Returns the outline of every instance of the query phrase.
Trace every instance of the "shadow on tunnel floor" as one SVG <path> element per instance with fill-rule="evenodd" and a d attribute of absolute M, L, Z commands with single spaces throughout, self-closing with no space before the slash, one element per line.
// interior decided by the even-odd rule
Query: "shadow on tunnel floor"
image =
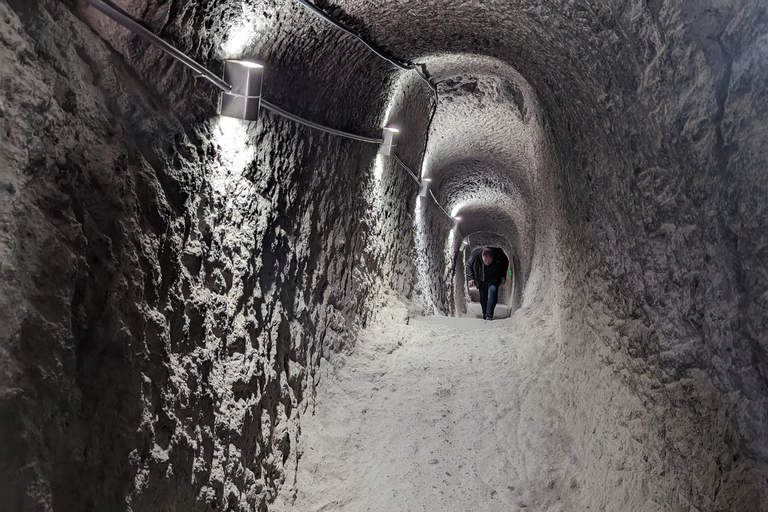
<path fill-rule="evenodd" d="M 476 318 L 481 319 L 483 318 L 482 311 L 480 304 L 476 302 L 471 302 L 466 313 L 461 317 L 465 318 Z M 497 304 L 494 313 L 494 320 L 509 318 L 511 315 L 511 307 L 504 304 Z"/>

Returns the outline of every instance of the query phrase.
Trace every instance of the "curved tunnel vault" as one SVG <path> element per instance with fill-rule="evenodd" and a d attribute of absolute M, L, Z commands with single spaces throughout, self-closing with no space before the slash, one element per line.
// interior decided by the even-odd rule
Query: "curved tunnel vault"
<path fill-rule="evenodd" d="M 354 348 L 360 329 L 396 318 L 392 304 L 404 304 L 402 317 L 461 311 L 464 283 L 455 272 L 462 240 L 508 248 L 517 274 L 508 342 L 532 346 L 552 369 L 553 403 L 566 419 L 562 432 L 577 448 L 565 464 L 579 477 L 568 484 L 584 508 L 635 509 L 761 510 L 768 501 L 768 252 L 766 109 L 768 98 L 767 6 L 760 0 L 732 2 L 494 1 L 317 2 L 325 11 L 391 54 L 421 65 L 439 90 L 434 118 L 432 93 L 414 73 L 397 70 L 350 37 L 288 0 L 219 0 L 208 2 L 117 0 L 113 3 L 213 70 L 222 58 L 252 57 L 266 63 L 265 98 L 303 117 L 347 131 L 376 137 L 384 123 L 403 129 L 396 154 L 419 175 L 431 178 L 432 192 L 449 213 L 463 219 L 455 226 L 392 160 L 376 155 L 377 147 L 331 137 L 266 113 L 250 125 L 218 119 L 214 92 L 179 65 L 80 2 L 0 0 L 0 159 L 2 163 L 0 259 L 0 510 L 117 510 L 122 509 L 267 510 L 294 474 L 301 455 L 301 420 L 310 410 L 321 366 Z M 521 415 L 543 405 L 520 403 Z"/>
<path fill-rule="evenodd" d="M 538 218 L 547 219 L 539 211 L 555 209 L 553 190 L 541 190 L 542 184 L 551 182 L 538 174 L 554 172 L 536 151 L 545 144 L 539 103 L 529 84 L 512 68 L 499 60 L 471 55 L 456 54 L 422 58 L 438 85 L 440 102 L 431 124 L 421 177 L 432 179 L 431 187 L 438 201 L 446 205 L 451 215 L 460 217 L 462 221 L 446 235 L 444 227 L 436 232 L 417 226 L 417 235 L 431 238 L 423 246 L 440 246 L 440 240 L 444 239 L 445 252 L 442 263 L 450 275 L 454 270 L 454 255 L 461 247 L 462 240 L 479 231 L 495 232 L 505 240 L 510 250 L 509 258 L 520 266 L 516 270 L 521 291 L 525 288 L 535 255 L 543 255 L 542 251 L 535 252 Z M 538 225 L 540 234 L 552 227 Z M 441 284 L 431 283 L 431 289 L 437 289 Z M 456 289 L 447 294 L 456 296 Z M 454 304 L 446 304 L 450 311 Z"/>

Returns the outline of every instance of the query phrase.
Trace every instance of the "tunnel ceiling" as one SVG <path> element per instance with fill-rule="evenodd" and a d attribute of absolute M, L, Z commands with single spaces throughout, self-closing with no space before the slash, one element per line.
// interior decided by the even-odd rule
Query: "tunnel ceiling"
<path fill-rule="evenodd" d="M 535 212 L 534 190 L 537 173 L 541 172 L 534 144 L 541 138 L 539 103 L 529 85 L 512 67 L 498 60 L 474 55 L 459 54 L 426 57 L 427 67 L 438 84 L 439 102 L 430 130 L 422 175 L 432 178 L 432 186 L 439 201 L 446 205 L 451 215 L 461 216 L 460 231 L 464 238 L 478 231 L 494 232 L 505 238 L 519 255 L 525 273 L 530 268 L 533 251 Z"/>

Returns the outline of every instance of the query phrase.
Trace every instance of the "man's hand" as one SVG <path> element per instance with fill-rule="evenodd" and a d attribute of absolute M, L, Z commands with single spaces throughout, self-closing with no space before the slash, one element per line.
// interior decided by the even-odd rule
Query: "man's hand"
<path fill-rule="evenodd" d="M 469 280 L 468 282 L 468 286 L 471 287 L 475 286 L 474 285 L 474 280 Z"/>

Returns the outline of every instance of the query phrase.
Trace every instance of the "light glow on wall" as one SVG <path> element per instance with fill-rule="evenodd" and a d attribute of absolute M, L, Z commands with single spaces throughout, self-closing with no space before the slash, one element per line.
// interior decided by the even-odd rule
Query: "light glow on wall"
<path fill-rule="evenodd" d="M 240 58 L 243 54 L 254 42 L 267 25 L 268 21 L 261 12 L 257 10 L 246 2 L 242 2 L 243 15 L 239 20 L 231 25 L 227 30 L 228 37 L 221 47 L 222 59 Z"/>
<path fill-rule="evenodd" d="M 445 251 L 446 261 L 453 261 L 454 252 L 459 249 L 459 243 L 462 238 L 461 233 L 460 224 L 461 218 L 459 214 L 462 209 L 466 204 L 466 202 L 459 202 L 450 210 L 450 214 L 453 219 L 453 227 L 450 231 L 446 242 Z"/>
<path fill-rule="evenodd" d="M 374 182 L 376 189 L 376 195 L 381 196 L 381 182 L 383 177 L 384 167 L 384 158 L 382 154 L 378 153 L 376 156 L 374 164 Z"/>
<path fill-rule="evenodd" d="M 366 197 L 369 207 L 366 215 L 368 224 L 372 227 L 371 237 L 368 241 L 368 249 L 380 253 L 387 251 L 385 239 L 387 238 L 386 232 L 395 228 L 391 227 L 392 219 L 387 216 L 387 212 L 382 184 L 384 174 L 385 164 L 388 159 L 381 154 L 377 154 L 373 163 L 373 179 L 366 192 Z"/>
<path fill-rule="evenodd" d="M 458 237 L 460 234 L 458 227 L 453 227 L 450 231 L 446 241 L 445 249 L 445 253 L 446 261 L 453 261 L 453 255 L 457 248 Z"/>
<path fill-rule="evenodd" d="M 431 182 L 430 174 L 429 174 L 431 162 L 429 151 L 424 156 L 420 175 L 420 179 L 424 180 L 428 178 Z"/>
<path fill-rule="evenodd" d="M 258 193 L 258 187 L 247 174 L 257 158 L 256 141 L 260 123 L 219 116 L 210 120 L 211 137 L 216 149 L 216 157 L 209 159 L 204 168 L 205 198 L 213 203 L 217 218 L 215 222 L 210 218 L 212 243 L 231 249 L 232 271 L 231 285 L 226 291 L 226 297 L 219 298 L 229 317 L 234 319 L 238 313 L 238 306 L 245 285 L 243 278 L 252 264 L 250 260 L 260 235 L 268 230 L 269 212 L 275 208 L 271 201 Z M 227 335 L 233 337 L 242 336 L 243 327 L 234 321 L 234 329 Z M 247 350 L 252 349 L 246 343 Z"/>
<path fill-rule="evenodd" d="M 387 126 L 390 124 L 392 112 L 402 99 L 405 84 L 409 78 L 410 73 L 401 73 L 400 75 L 391 88 L 386 109 L 384 114 L 383 125 Z"/>
<path fill-rule="evenodd" d="M 215 142 L 221 149 L 218 160 L 219 164 L 212 167 L 209 179 L 213 191 L 219 194 L 228 196 L 237 195 L 243 192 L 242 181 L 247 181 L 243 176 L 243 172 L 246 168 L 255 158 L 255 149 L 248 134 L 248 122 L 229 117 L 219 116 L 214 121 Z"/>
<path fill-rule="evenodd" d="M 416 246 L 416 259 L 417 281 L 418 289 L 422 290 L 424 299 L 424 306 L 428 313 L 430 311 L 434 314 L 439 314 L 439 310 L 432 295 L 432 287 L 430 287 L 428 254 L 426 241 L 425 210 L 427 206 L 427 198 L 417 196 L 413 220 L 414 228 L 414 242 Z"/>

